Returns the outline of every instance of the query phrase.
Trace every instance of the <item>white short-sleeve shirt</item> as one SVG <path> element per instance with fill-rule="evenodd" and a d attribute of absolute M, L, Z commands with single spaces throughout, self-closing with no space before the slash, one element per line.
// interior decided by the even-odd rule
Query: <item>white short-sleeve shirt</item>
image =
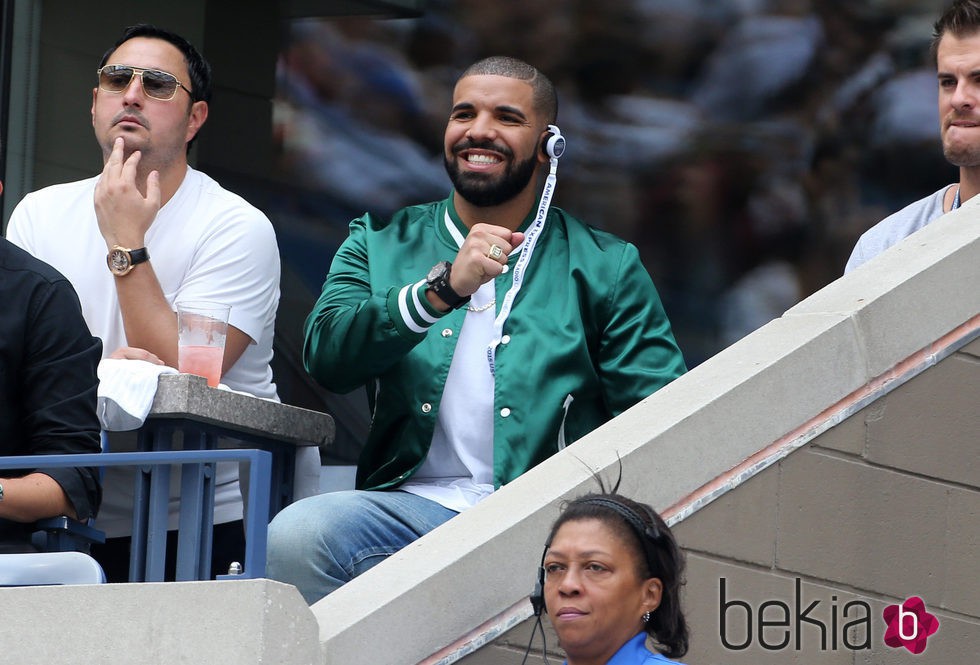
<path fill-rule="evenodd" d="M 274 230 L 266 215 L 239 196 L 226 190 L 205 174 L 189 167 L 179 189 L 158 213 L 145 238 L 153 269 L 170 306 L 180 300 L 211 300 L 231 305 L 229 323 L 253 339 L 240 358 L 222 377 L 222 384 L 263 398 L 278 399 L 270 367 L 276 313 L 279 299 L 280 260 Z M 128 346 L 113 278 L 106 265 L 107 246 L 98 228 L 93 201 L 98 176 L 81 181 L 54 185 L 27 195 L 14 210 L 7 231 L 8 239 L 59 270 L 71 282 L 81 301 L 84 317 L 93 335 L 102 338 L 105 356 L 122 346 Z M 133 483 L 118 475 L 126 471 L 108 468 L 98 524 L 110 536 L 129 534 Z M 237 480 L 237 465 L 230 464 L 219 467 L 215 503 L 215 523 L 242 519 L 241 498 Z M 176 513 L 171 511 L 172 528 L 176 528 Z"/>

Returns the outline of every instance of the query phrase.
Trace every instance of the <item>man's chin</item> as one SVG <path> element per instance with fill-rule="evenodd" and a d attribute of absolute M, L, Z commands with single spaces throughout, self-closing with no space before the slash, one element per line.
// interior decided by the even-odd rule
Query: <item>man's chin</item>
<path fill-rule="evenodd" d="M 472 205 L 479 207 L 491 207 L 505 202 L 496 190 L 488 189 L 480 189 L 456 186 L 456 191 L 462 198 Z"/>
<path fill-rule="evenodd" d="M 134 151 L 143 149 L 145 142 L 144 138 L 138 136 L 133 128 L 126 128 L 114 127 L 108 134 L 103 144 L 103 149 L 107 149 L 111 152 L 113 146 L 117 138 L 123 138 L 124 144 L 123 149 L 126 156 L 130 155 Z"/>
<path fill-rule="evenodd" d="M 475 206 L 485 207 L 501 203 L 500 198 L 499 184 L 496 179 L 484 174 L 458 173 L 454 183 L 455 190 L 468 202 Z"/>
<path fill-rule="evenodd" d="M 962 168 L 970 168 L 980 166 L 980 146 L 972 146 L 968 148 L 960 147 L 953 148 L 949 147 L 944 147 L 944 156 L 947 161 L 954 166 Z"/>

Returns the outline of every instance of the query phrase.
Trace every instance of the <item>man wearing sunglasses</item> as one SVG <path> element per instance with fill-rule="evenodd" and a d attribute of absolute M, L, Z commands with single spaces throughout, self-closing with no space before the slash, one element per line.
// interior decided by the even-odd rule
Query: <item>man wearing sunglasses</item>
<path fill-rule="evenodd" d="M 62 272 L 76 288 L 91 332 L 102 338 L 105 354 L 177 367 L 177 325 L 174 303 L 183 300 L 208 300 L 232 305 L 221 380 L 231 388 L 266 398 L 278 399 L 270 367 L 275 316 L 279 297 L 279 258 L 274 230 L 264 214 L 189 165 L 186 154 L 207 118 L 211 89 L 210 65 L 190 43 L 174 33 L 145 24 L 130 27 L 107 52 L 98 65 L 91 110 L 94 133 L 103 153 L 104 169 L 100 175 L 83 181 L 52 186 L 26 196 L 11 216 L 7 237 Z M 110 538 L 109 549 L 96 553 L 111 580 L 127 579 L 132 484 L 128 478 L 107 469 L 105 498 L 99 524 Z M 215 506 L 215 540 L 212 572 L 223 573 L 243 552 L 242 506 L 235 465 L 219 469 Z M 172 510 L 171 528 L 176 528 L 176 510 Z M 122 447 L 113 437 L 113 450 Z"/>

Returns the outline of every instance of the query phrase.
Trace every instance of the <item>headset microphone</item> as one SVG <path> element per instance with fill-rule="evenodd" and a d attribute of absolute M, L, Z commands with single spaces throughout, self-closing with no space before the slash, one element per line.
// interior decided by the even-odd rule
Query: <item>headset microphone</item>
<path fill-rule="evenodd" d="M 540 617 L 546 608 L 544 594 L 545 570 L 544 563 L 550 544 L 550 540 L 545 546 L 543 550 L 536 577 L 534 588 L 529 597 L 535 616 Z"/>
<path fill-rule="evenodd" d="M 529 597 L 533 610 L 534 615 L 540 617 L 545 609 L 545 602 L 543 588 L 543 583 L 542 579 L 544 576 L 542 568 L 533 590 Z"/>

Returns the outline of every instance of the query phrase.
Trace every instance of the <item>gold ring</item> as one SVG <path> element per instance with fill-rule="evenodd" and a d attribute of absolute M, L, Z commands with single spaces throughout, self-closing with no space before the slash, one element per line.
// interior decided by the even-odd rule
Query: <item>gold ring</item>
<path fill-rule="evenodd" d="M 491 245 L 486 255 L 489 258 L 493 260 L 498 260 L 502 256 L 503 252 L 501 248 L 495 244 L 491 244 Z"/>

